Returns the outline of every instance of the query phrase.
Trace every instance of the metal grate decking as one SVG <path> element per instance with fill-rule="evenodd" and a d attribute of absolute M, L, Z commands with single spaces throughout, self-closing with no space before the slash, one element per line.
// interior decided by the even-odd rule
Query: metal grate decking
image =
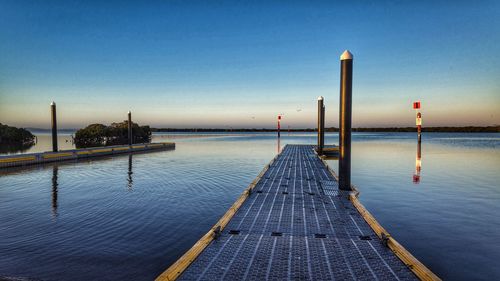
<path fill-rule="evenodd" d="M 415 276 L 379 239 L 353 206 L 344 192 L 338 190 L 337 182 L 320 159 L 314 153 L 312 146 L 300 145 L 287 145 L 254 188 L 252 193 L 231 220 L 218 239 L 213 241 L 180 276 L 179 280 L 352 280 L 416 280 Z"/>

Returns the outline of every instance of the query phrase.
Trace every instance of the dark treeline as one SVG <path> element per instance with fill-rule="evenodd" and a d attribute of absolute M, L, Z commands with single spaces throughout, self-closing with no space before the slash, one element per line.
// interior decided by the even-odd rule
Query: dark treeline
<path fill-rule="evenodd" d="M 35 136 L 30 132 L 27 130 L 22 128 L 18 128 L 6 125 L 0 123 L 0 143 L 5 144 L 11 144 L 28 145 L 33 144 L 35 140 Z"/>
<path fill-rule="evenodd" d="M 35 144 L 36 137 L 32 133 L 27 130 L 22 128 L 18 128 L 6 125 L 0 123 L 0 153 L 14 152 L 19 151 L 23 152 L 27 150 Z"/>
<path fill-rule="evenodd" d="M 233 129 L 211 128 L 157 128 L 151 128 L 152 132 L 276 132 L 276 129 L 268 129 L 264 128 L 258 129 L 257 128 L 247 129 L 237 128 Z M 311 131 L 315 131 L 315 129 L 290 129 L 290 131 L 298 132 Z M 288 131 L 283 129 L 282 129 L 282 131 Z"/>
<path fill-rule="evenodd" d="M 229 128 L 225 129 L 219 128 L 185 128 L 181 129 L 175 128 L 152 128 L 151 132 L 276 132 L 276 129 L 269 129 L 263 128 L 259 129 L 255 128 L 250 129 L 234 128 Z M 459 132 L 476 133 L 483 132 L 500 133 L 500 126 L 467 126 L 463 127 L 423 127 L 422 132 Z M 386 127 L 384 128 L 353 128 L 352 132 L 416 132 L 416 127 Z M 282 129 L 281 132 L 315 132 L 317 128 L 308 128 L 306 129 Z M 332 127 L 324 129 L 329 132 L 338 132 L 338 128 Z"/>
<path fill-rule="evenodd" d="M 482 127 L 478 126 L 466 126 L 464 127 L 422 127 L 422 132 L 453 132 L 476 133 L 483 133 L 485 132 L 496 133 L 500 132 L 500 126 L 486 126 Z M 393 127 L 395 128 L 353 128 L 353 131 L 360 132 L 415 132 L 417 128 L 413 127 L 403 127 L 399 128 Z"/>

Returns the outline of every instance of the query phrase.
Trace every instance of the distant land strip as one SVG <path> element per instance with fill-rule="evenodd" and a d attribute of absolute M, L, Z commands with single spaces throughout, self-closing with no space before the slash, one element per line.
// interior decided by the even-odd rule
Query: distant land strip
<path fill-rule="evenodd" d="M 251 129 L 237 128 L 185 128 L 181 129 L 177 128 L 151 128 L 151 132 L 276 132 L 276 129 L 269 129 L 263 128 L 259 129 L 255 128 Z M 423 127 L 422 132 L 456 132 L 479 133 L 500 133 L 500 125 L 496 126 L 476 126 L 454 127 Z M 365 128 L 361 127 L 352 129 L 353 132 L 416 132 L 416 127 L 396 127 L 374 128 Z M 317 128 L 308 128 L 306 129 L 282 129 L 281 132 L 315 132 Z M 338 128 L 332 127 L 324 129 L 328 132 L 338 132 Z"/>
<path fill-rule="evenodd" d="M 276 132 L 276 129 L 256 128 L 249 129 L 247 128 L 151 128 L 151 132 Z M 453 127 L 449 126 L 431 127 L 423 127 L 422 132 L 452 132 L 475 133 L 500 133 L 500 125 L 496 125 L 494 126 L 475 126 Z M 359 127 L 351 129 L 354 132 L 416 132 L 416 127 L 394 127 L 372 128 Z M 288 128 L 280 130 L 283 132 L 316 132 L 316 128 Z M 50 129 L 36 128 L 24 128 L 26 129 L 34 134 L 41 133 L 50 133 Z M 79 129 L 61 129 L 57 132 L 67 134 L 73 134 Z M 332 127 L 324 129 L 328 132 L 338 132 L 338 128 Z"/>

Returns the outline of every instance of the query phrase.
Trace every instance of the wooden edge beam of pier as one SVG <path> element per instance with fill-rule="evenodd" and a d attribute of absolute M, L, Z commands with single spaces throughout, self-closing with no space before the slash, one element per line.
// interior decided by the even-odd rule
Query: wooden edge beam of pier
<path fill-rule="evenodd" d="M 85 158 L 105 156 L 133 152 L 141 152 L 164 149 L 175 149 L 175 143 L 164 143 L 148 143 L 129 145 L 122 145 L 103 147 L 97 147 L 68 150 L 63 150 L 55 152 L 47 152 L 1 156 L 0 157 L 0 169 L 3 168 L 40 164 L 58 161 L 63 161 L 80 159 Z"/>
<path fill-rule="evenodd" d="M 184 271 L 200 254 L 224 229 L 234 215 L 252 192 L 255 187 L 262 177 L 267 171 L 279 154 L 270 161 L 244 191 L 236 201 L 215 225 L 201 238 L 183 255 L 173 264 L 159 276 L 155 280 L 176 280 Z"/>
<path fill-rule="evenodd" d="M 362 217 L 379 238 L 387 247 L 391 249 L 394 254 L 421 280 L 442 280 L 409 252 L 382 227 L 371 213 L 362 205 L 358 198 L 360 193 L 354 185 L 352 185 L 353 190 L 349 195 L 349 199 Z M 322 161 L 329 171 L 332 176 L 336 179 L 338 179 L 336 173 L 332 170 L 323 158 Z"/>
<path fill-rule="evenodd" d="M 313 145 L 286 145 L 284 149 L 267 165 L 218 222 L 197 242 L 173 264 L 155 279 L 159 281 L 172 280 L 353 280 L 361 279 L 378 280 L 441 280 L 413 256 L 388 233 L 363 206 L 358 199 L 359 192 L 353 186 L 353 191 L 339 190 L 337 176 L 324 160 L 315 153 Z"/>

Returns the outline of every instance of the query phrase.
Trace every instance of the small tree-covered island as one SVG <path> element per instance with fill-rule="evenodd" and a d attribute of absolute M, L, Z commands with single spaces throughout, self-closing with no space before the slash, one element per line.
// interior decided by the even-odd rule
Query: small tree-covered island
<path fill-rule="evenodd" d="M 27 130 L 22 128 L 18 128 L 6 125 L 0 123 L 0 152 L 4 153 L 8 152 L 23 151 L 28 149 L 35 144 L 35 137 L 32 133 Z"/>
<path fill-rule="evenodd" d="M 35 143 L 35 137 L 32 133 L 27 130 L 22 128 L 18 128 L 6 125 L 0 123 L 0 143 L 5 144 L 31 145 Z"/>
<path fill-rule="evenodd" d="M 84 128 L 78 130 L 75 134 L 74 141 L 77 148 L 114 145 L 128 144 L 128 121 L 124 121 L 119 123 L 113 123 L 108 126 L 101 124 L 91 124 Z M 151 140 L 151 130 L 149 126 L 140 126 L 136 123 L 132 122 L 132 143 L 149 143 Z"/>

